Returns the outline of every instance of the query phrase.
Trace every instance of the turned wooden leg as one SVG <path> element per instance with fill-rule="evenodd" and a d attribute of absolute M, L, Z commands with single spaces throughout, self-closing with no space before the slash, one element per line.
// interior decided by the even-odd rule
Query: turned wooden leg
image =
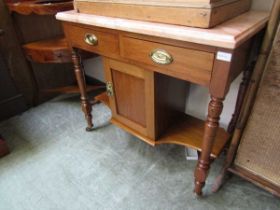
<path fill-rule="evenodd" d="M 79 53 L 77 49 L 73 49 L 72 52 L 72 60 L 74 65 L 74 69 L 76 78 L 80 92 L 81 96 L 81 101 L 82 111 L 84 112 L 86 120 L 87 120 L 87 126 L 86 130 L 89 131 L 93 130 L 92 115 L 91 116 L 92 106 L 89 101 L 86 90 L 86 86 L 85 75 L 84 70 L 81 63 L 81 59 Z"/>
<path fill-rule="evenodd" d="M 203 139 L 202 148 L 201 154 L 195 171 L 195 188 L 194 190 L 197 195 L 202 195 L 202 189 L 205 185 L 205 181 L 207 177 L 209 169 L 210 169 L 211 159 L 210 157 L 213 145 L 216 135 L 216 134 L 219 124 L 220 115 L 222 111 L 223 107 L 223 100 L 225 99 L 221 98 L 211 97 L 211 100 L 208 107 L 208 114 L 207 119 L 205 125 L 204 135 Z"/>
<path fill-rule="evenodd" d="M 233 114 L 230 122 L 227 129 L 228 133 L 232 134 L 236 125 L 241 109 L 243 102 L 245 97 L 246 91 L 249 85 L 252 72 L 255 65 L 253 63 L 244 71 L 242 81 L 240 84 L 238 94 L 236 103 L 235 108 L 235 110 Z"/>
<path fill-rule="evenodd" d="M 8 154 L 9 154 L 9 150 L 7 145 L 3 138 L 0 136 L 0 157 L 2 157 Z"/>
<path fill-rule="evenodd" d="M 223 167 L 219 174 L 216 178 L 214 183 L 212 186 L 212 192 L 217 192 L 221 187 L 224 183 L 229 174 L 228 172 L 228 168 L 232 165 L 239 143 L 239 141 L 241 137 L 241 130 L 240 128 L 236 128 L 234 131 L 231 143 L 227 153 L 226 159 L 224 163 Z"/>

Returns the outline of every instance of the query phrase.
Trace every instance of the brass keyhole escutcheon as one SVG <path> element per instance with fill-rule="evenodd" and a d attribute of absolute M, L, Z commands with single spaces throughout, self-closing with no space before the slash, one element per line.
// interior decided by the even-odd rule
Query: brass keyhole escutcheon
<path fill-rule="evenodd" d="M 114 96 L 113 85 L 111 82 L 107 82 L 106 85 L 106 91 L 108 96 L 110 97 Z"/>

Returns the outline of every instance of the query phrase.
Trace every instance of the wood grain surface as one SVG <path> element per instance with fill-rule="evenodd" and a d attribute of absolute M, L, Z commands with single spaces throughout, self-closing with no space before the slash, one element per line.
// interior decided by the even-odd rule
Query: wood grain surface
<path fill-rule="evenodd" d="M 63 0 L 59 1 L 55 0 L 29 0 L 27 1 L 8 2 L 7 5 L 10 11 L 11 12 L 15 12 L 24 15 L 29 15 L 33 13 L 39 15 L 54 15 L 58 12 L 65 11 L 73 9 L 73 1 L 71 0 Z"/>
<path fill-rule="evenodd" d="M 139 2 L 137 4 L 132 3 L 110 3 L 102 1 L 75 1 L 75 10 L 81 13 L 93 14 L 96 15 L 114 17 L 124 18 L 138 20 L 181 25 L 188 26 L 205 28 L 209 28 L 221 23 L 225 21 L 249 10 L 251 2 L 251 0 L 238 0 L 236 1 L 228 1 L 223 4 L 221 4 L 217 7 L 211 8 L 212 6 L 209 4 L 206 6 L 201 5 L 201 6 L 193 4 L 188 6 L 184 5 L 179 5 L 169 2 L 170 3 L 165 2 L 165 4 L 158 3 L 156 4 L 152 2 L 148 4 Z"/>
<path fill-rule="evenodd" d="M 75 2 L 84 1 L 90 2 L 105 3 L 124 4 L 143 5 L 161 6 L 186 7 L 205 8 L 209 8 L 222 5 L 227 4 L 231 2 L 238 1 L 236 0 L 188 0 L 75 0 Z"/>
<path fill-rule="evenodd" d="M 39 63 L 67 63 L 71 62 L 71 52 L 67 43 L 66 39 L 64 38 L 59 37 L 59 38 L 34 42 L 27 44 L 23 45 L 23 48 L 25 52 L 26 57 L 31 61 Z"/>

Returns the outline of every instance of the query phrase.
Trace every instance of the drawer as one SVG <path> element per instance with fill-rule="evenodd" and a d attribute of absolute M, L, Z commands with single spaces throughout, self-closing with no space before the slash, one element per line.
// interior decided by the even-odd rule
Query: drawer
<path fill-rule="evenodd" d="M 187 80 L 191 82 L 203 85 L 208 85 L 210 81 L 213 66 L 214 58 L 214 53 L 206 52 L 197 50 L 174 46 L 148 41 L 126 36 L 122 36 L 120 40 L 121 40 L 120 51 L 121 49 L 121 56 L 127 59 L 129 59 L 140 63 L 147 64 L 155 71 L 169 75 L 181 79 Z"/>
<path fill-rule="evenodd" d="M 65 23 L 64 24 L 64 28 L 65 34 L 72 47 L 76 47 L 84 50 L 100 54 L 101 55 L 110 56 L 114 57 L 115 55 L 119 55 L 119 42 L 118 35 L 113 33 L 107 32 L 108 31 L 104 32 L 103 31 L 85 27 L 81 27 Z"/>

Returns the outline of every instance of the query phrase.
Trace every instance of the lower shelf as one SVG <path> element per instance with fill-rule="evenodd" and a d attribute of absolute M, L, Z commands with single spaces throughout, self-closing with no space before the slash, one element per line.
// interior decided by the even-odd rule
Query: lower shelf
<path fill-rule="evenodd" d="M 113 118 L 112 117 L 111 122 L 121 128 L 135 136 L 140 139 L 153 146 L 163 144 L 176 144 L 180 145 L 200 151 L 201 151 L 204 131 L 204 127 L 205 123 L 204 121 L 182 113 L 183 117 L 177 122 L 175 122 L 173 126 L 167 129 L 165 133 L 157 140 L 155 141 L 141 134 L 122 123 Z M 230 136 L 223 128 L 218 128 L 218 130 L 214 144 L 212 150 L 211 155 L 214 159 L 219 156 L 226 144 Z M 95 98 L 100 101 L 109 106 L 109 101 L 107 96 L 105 93 L 103 93 Z"/>
<path fill-rule="evenodd" d="M 202 146 L 202 142 L 204 133 L 205 121 L 196 118 L 185 114 L 182 118 L 178 123 L 171 127 L 164 133 L 161 138 L 154 143 L 159 144 L 167 144 L 165 143 L 173 144 L 177 144 L 185 146 L 196 150 L 201 151 Z M 227 142 L 230 136 L 223 128 L 218 128 L 215 141 L 212 149 L 211 156 L 215 158 L 219 156 Z"/>
<path fill-rule="evenodd" d="M 95 96 L 95 100 L 99 101 L 103 103 L 109 107 L 109 99 L 106 93 L 107 92 L 104 92 L 102 93 L 97 96 Z"/>
<path fill-rule="evenodd" d="M 61 37 L 57 38 L 48 40 L 44 40 L 30 43 L 23 45 L 23 48 L 25 52 L 27 59 L 34 62 L 41 63 L 65 63 L 72 62 L 71 56 L 71 52 L 68 46 L 66 39 Z"/>

